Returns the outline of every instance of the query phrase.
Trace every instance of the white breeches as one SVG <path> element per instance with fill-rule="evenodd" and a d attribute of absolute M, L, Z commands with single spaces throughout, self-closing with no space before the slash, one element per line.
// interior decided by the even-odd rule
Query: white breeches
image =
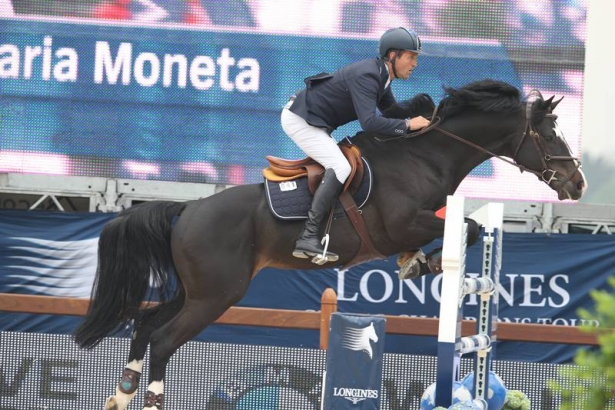
<path fill-rule="evenodd" d="M 291 101 L 283 108 L 281 116 L 281 124 L 284 131 L 307 155 L 319 163 L 326 169 L 330 168 L 334 170 L 336 176 L 340 183 L 344 183 L 351 172 L 351 167 L 347 160 L 337 145 L 336 141 L 323 129 L 309 125 L 303 118 L 288 110 L 293 101 Z"/>

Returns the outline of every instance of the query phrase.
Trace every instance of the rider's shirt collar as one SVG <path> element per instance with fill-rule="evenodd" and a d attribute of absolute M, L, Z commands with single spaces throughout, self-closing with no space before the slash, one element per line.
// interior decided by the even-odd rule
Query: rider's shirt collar
<path fill-rule="evenodd" d="M 386 89 L 390 84 L 391 82 L 389 70 L 387 65 L 385 62 L 384 66 L 387 72 L 387 80 L 385 85 L 384 87 L 385 91 Z"/>

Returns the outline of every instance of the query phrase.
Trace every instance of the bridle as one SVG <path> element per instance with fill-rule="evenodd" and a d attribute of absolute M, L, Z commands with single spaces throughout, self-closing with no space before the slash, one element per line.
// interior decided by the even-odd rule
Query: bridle
<path fill-rule="evenodd" d="M 578 157 L 568 156 L 553 156 L 548 154 L 544 144 L 545 138 L 540 135 L 532 121 L 532 107 L 534 103 L 539 100 L 544 101 L 541 93 L 537 90 L 532 90 L 528 95 L 526 106 L 526 124 L 522 135 L 512 157 L 515 164 L 522 172 L 525 171 L 532 173 L 548 185 L 551 186 L 552 181 L 559 181 L 551 187 L 557 191 L 563 187 L 574 175 L 578 171 L 581 166 L 581 162 Z M 517 164 L 516 159 L 517 155 L 527 136 L 530 137 L 541 161 L 542 169 L 538 171 L 523 167 L 522 165 Z M 559 172 L 549 167 L 550 161 L 574 161 L 576 167 L 562 179 L 557 177 Z M 557 119 L 557 115 L 551 113 L 547 113 L 544 118 L 550 118 Z M 568 143 L 562 138 L 566 144 Z"/>
<path fill-rule="evenodd" d="M 578 157 L 568 156 L 553 156 L 547 153 L 542 137 L 535 127 L 532 121 L 532 109 L 533 103 L 539 99 L 544 101 L 540 91 L 536 90 L 532 90 L 529 94 L 526 104 L 524 129 L 518 144 L 510 160 L 442 128 L 438 126 L 441 120 L 437 114 L 438 106 L 436 106 L 429 125 L 422 129 L 402 136 L 385 138 L 375 137 L 375 139 L 381 142 L 387 142 L 395 140 L 413 138 L 433 130 L 452 138 L 469 146 L 516 167 L 522 172 L 528 172 L 535 175 L 549 186 L 554 181 L 560 181 L 551 187 L 557 191 L 560 189 L 571 179 L 581 166 L 581 162 Z M 534 146 L 540 159 L 542 166 L 542 170 L 535 170 L 524 166 L 518 163 L 516 159 L 519 152 L 527 136 L 531 138 Z M 549 163 L 554 161 L 575 161 L 576 167 L 562 179 L 558 178 L 560 172 L 549 167 Z M 557 115 L 550 113 L 546 113 L 545 118 L 557 118 Z"/>

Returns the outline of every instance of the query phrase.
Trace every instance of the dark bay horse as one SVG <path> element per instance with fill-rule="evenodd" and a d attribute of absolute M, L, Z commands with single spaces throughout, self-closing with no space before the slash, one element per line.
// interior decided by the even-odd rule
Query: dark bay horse
<path fill-rule="evenodd" d="M 184 203 L 157 201 L 134 206 L 122 212 L 102 230 L 99 245 L 99 260 L 89 313 L 76 331 L 75 340 L 82 348 L 92 348 L 108 335 L 133 321 L 133 337 L 128 362 L 114 395 L 107 399 L 106 409 L 123 410 L 136 394 L 146 349 L 150 345 L 150 368 L 144 409 L 162 409 L 165 371 L 168 362 L 177 349 L 198 334 L 244 296 L 254 275 L 263 268 L 314 269 L 322 267 L 292 256 L 293 247 L 302 227 L 301 221 L 283 221 L 274 217 L 268 207 L 263 183 L 230 188 L 210 197 Z M 384 141 L 376 135 L 361 132 L 349 140 L 359 148 L 371 167 L 374 177 L 373 193 L 363 207 L 362 216 L 374 246 L 382 254 L 387 256 L 418 249 L 443 236 L 444 221 L 435 214 L 471 170 L 494 155 L 507 157 L 521 169 L 533 173 L 559 194 L 559 199 L 579 199 L 587 187 L 578 161 L 557 129 L 554 97 L 545 100 L 536 92 L 533 99 L 523 97 L 518 89 L 503 82 L 484 80 L 456 89 L 446 88 L 447 95 L 438 106 L 437 115 L 441 120 L 437 126 L 413 138 L 394 138 Z M 341 256 L 339 261 L 323 267 L 343 265 L 352 260 L 360 245 L 359 237 L 346 217 L 338 217 L 332 223 L 330 249 Z M 146 309 L 139 308 L 151 293 L 150 283 L 156 283 L 162 303 Z"/>

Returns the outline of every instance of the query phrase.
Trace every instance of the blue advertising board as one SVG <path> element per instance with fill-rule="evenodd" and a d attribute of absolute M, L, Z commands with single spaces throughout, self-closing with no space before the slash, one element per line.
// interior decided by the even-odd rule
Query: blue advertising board
<path fill-rule="evenodd" d="M 612 275 L 615 264 L 615 243 L 610 235 L 566 234 L 562 235 L 504 233 L 498 320 L 508 322 L 577 326 L 586 322 L 578 317 L 577 310 L 594 306 L 589 294 L 592 289 L 608 289 L 607 280 Z M 114 214 L 61 214 L 46 212 L 0 211 L 0 292 L 88 298 L 96 269 L 97 238 L 102 227 Z M 240 306 L 304 310 L 319 310 L 322 293 L 329 286 L 337 292 L 339 312 L 374 315 L 386 314 L 437 318 L 439 311 L 441 275 L 430 275 L 414 280 L 398 280 L 398 267 L 394 256 L 387 260 L 370 262 L 349 269 L 291 270 L 265 269 L 257 274 Z M 232 343 L 318 348 L 319 334 L 315 331 L 220 325 L 213 325 L 198 336 L 198 340 Z M 497 359 L 560 363 L 571 360 L 578 347 L 565 345 L 498 342 Z M 2 313 L 0 317 L 0 330 L 52 333 L 72 333 L 80 319 L 76 317 Z M 436 355 L 436 337 L 387 335 L 384 352 L 426 355 Z M 482 250 L 480 245 L 468 248 L 467 275 L 476 277 L 481 270 Z M 478 302 L 476 294 L 464 298 L 464 316 L 476 319 Z"/>
<path fill-rule="evenodd" d="M 326 362 L 326 374 L 324 378 L 322 410 L 339 410 L 346 409 L 357 410 L 380 409 L 381 398 L 382 376 L 386 319 L 382 316 L 374 316 L 334 312 L 331 316 L 329 339 Z"/>

